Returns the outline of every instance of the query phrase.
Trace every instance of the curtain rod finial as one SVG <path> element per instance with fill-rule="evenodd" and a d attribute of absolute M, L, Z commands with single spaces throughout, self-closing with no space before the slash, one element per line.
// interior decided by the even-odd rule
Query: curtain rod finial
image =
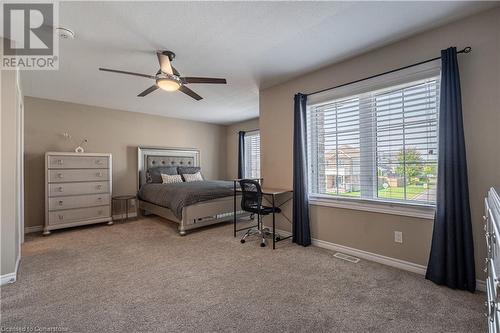
<path fill-rule="evenodd" d="M 472 48 L 470 46 L 466 46 L 468 47 L 465 47 L 463 51 L 465 52 L 463 53 L 467 53 L 471 52 Z"/>

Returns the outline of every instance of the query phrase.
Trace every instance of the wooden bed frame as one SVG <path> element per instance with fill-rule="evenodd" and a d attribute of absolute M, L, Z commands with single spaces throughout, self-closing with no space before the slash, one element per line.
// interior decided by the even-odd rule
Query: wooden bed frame
<path fill-rule="evenodd" d="M 154 214 L 179 224 L 178 229 L 180 235 L 185 235 L 186 231 L 206 226 L 231 220 L 233 220 L 234 204 L 234 196 L 229 196 L 197 203 L 183 208 L 182 213 L 182 219 L 179 220 L 170 209 L 148 202 L 138 199 L 139 208 L 144 215 Z M 155 166 L 199 166 L 200 154 L 198 150 L 194 149 L 171 148 L 149 147 L 138 147 L 138 190 L 146 181 L 146 173 L 149 168 Z M 239 217 L 248 216 L 248 213 L 238 210 L 236 215 Z M 241 196 L 237 196 L 236 203 L 239 210 L 241 200 Z"/>

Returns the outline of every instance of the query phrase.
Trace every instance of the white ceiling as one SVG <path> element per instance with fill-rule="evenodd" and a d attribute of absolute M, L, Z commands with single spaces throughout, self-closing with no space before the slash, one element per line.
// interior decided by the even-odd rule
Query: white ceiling
<path fill-rule="evenodd" d="M 258 116 L 258 88 L 267 87 L 335 62 L 487 8 L 496 4 L 471 2 L 60 2 L 60 25 L 75 30 L 76 39 L 60 41 L 59 71 L 22 71 L 24 95 L 179 118 L 225 124 Z M 154 50 L 170 49 L 178 55 L 172 64 L 185 76 L 227 77 L 228 85 L 193 84 L 188 86 L 205 98 L 198 102 L 179 92 L 169 93 L 159 90 L 143 98 L 135 96 L 154 82 L 149 79 L 97 71 L 99 66 L 148 74 L 154 74 L 159 68 Z"/>

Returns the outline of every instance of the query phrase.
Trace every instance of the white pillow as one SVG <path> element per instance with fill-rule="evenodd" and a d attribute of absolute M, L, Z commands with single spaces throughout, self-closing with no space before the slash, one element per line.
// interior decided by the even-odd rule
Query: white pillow
<path fill-rule="evenodd" d="M 187 182 L 192 182 L 199 181 L 203 181 L 203 178 L 200 171 L 197 172 L 193 174 L 184 174 L 182 175 L 186 183 Z"/>
<path fill-rule="evenodd" d="M 161 174 L 162 182 L 164 184 L 178 183 L 182 183 L 183 181 L 181 175 L 175 175 Z"/>

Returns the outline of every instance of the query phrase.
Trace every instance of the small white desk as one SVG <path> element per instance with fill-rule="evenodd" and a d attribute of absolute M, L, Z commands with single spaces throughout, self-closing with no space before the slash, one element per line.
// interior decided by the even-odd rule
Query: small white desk
<path fill-rule="evenodd" d="M 276 203 L 276 196 L 288 193 L 293 193 L 293 190 L 289 189 L 278 189 L 266 188 L 262 188 L 262 194 L 265 195 L 271 196 L 271 203 L 273 208 L 277 208 Z M 273 209 L 272 220 L 272 227 L 273 249 L 275 249 L 275 243 L 284 240 L 291 238 L 293 236 L 289 236 L 276 240 L 275 233 L 275 213 Z M 290 199 L 287 200 L 280 204 L 280 206 L 289 201 Z"/>

